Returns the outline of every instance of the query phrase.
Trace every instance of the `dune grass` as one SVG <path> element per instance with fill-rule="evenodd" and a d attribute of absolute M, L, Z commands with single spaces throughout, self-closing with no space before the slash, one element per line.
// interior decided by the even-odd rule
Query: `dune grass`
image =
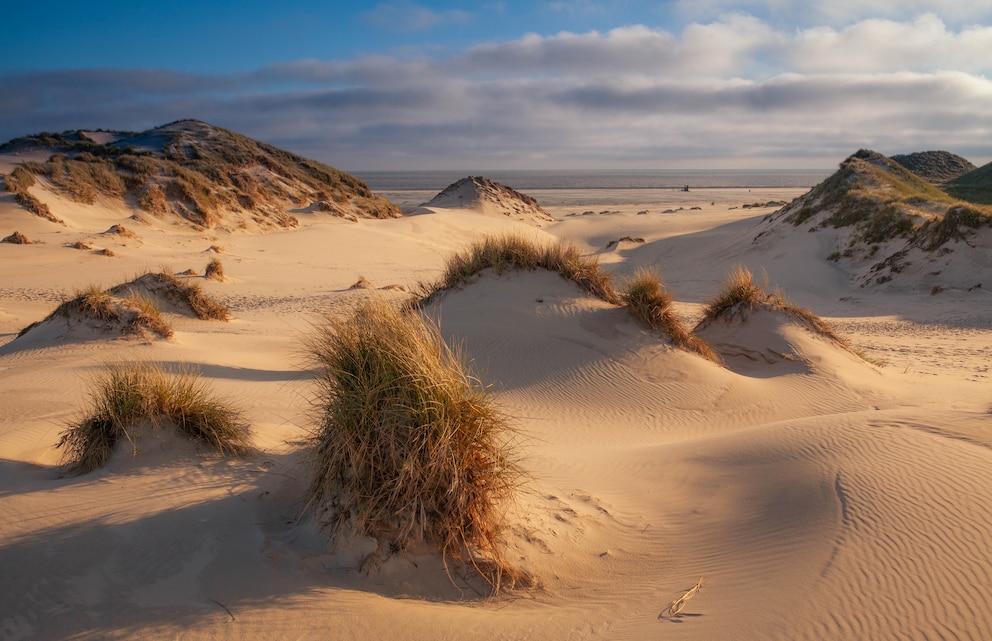
<path fill-rule="evenodd" d="M 380 548 L 376 560 L 421 541 L 439 550 L 446 562 L 452 559 L 474 569 L 497 591 L 515 585 L 522 575 L 510 566 L 499 549 L 504 509 L 522 478 L 510 446 L 514 433 L 482 383 L 468 371 L 463 356 L 446 345 L 436 325 L 412 311 L 403 313 L 379 297 L 358 307 L 349 318 L 329 318 L 310 335 L 304 345 L 316 368 L 318 425 L 313 437 L 308 505 L 334 539 L 346 532 L 376 538 Z"/>
<path fill-rule="evenodd" d="M 59 305 L 51 316 L 68 317 L 73 314 L 77 314 L 103 321 L 116 321 L 121 320 L 120 311 L 114 302 L 110 292 L 92 283 L 85 289 L 77 293 L 75 297 Z"/>
<path fill-rule="evenodd" d="M 159 295 L 171 302 L 188 309 L 200 320 L 229 320 L 229 311 L 225 306 L 219 303 L 205 293 L 198 283 L 188 281 L 178 278 L 167 269 L 157 273 L 149 272 L 140 276 L 129 282 L 116 286 L 109 291 L 116 295 L 124 295 L 133 291 L 140 286 L 144 286 L 155 291 Z"/>
<path fill-rule="evenodd" d="M 207 265 L 204 272 L 204 276 L 206 279 L 222 281 L 224 280 L 224 271 L 223 266 L 220 260 L 214 257 Z"/>
<path fill-rule="evenodd" d="M 164 319 L 158 304 L 155 300 L 146 294 L 136 292 L 123 299 L 123 305 L 130 310 L 130 317 L 125 328 L 125 334 L 133 331 L 140 332 L 142 328 L 151 330 L 165 338 L 173 336 L 173 329 Z"/>
<path fill-rule="evenodd" d="M 669 335 L 676 346 L 701 355 L 711 360 L 719 362 L 719 357 L 703 340 L 688 331 L 672 310 L 673 296 L 664 288 L 661 276 L 654 270 L 647 268 L 640 268 L 635 272 L 634 276 L 625 283 L 619 295 L 624 305 L 633 316 L 652 329 L 660 329 Z"/>
<path fill-rule="evenodd" d="M 173 331 L 162 315 L 159 301 L 167 301 L 187 309 L 200 320 L 228 320 L 228 309 L 205 294 L 198 284 L 189 284 L 168 272 L 154 273 L 149 272 L 130 281 L 107 289 L 94 285 L 77 292 L 74 297 L 62 303 L 42 321 L 33 323 L 19 331 L 18 337 L 22 336 L 42 322 L 61 318 L 70 323 L 74 321 L 95 321 L 109 324 L 109 328 L 116 327 L 123 334 L 139 333 L 145 328 L 167 338 L 173 335 Z"/>
<path fill-rule="evenodd" d="M 207 444 L 223 454 L 246 455 L 253 451 L 248 428 L 235 408 L 226 401 L 215 399 L 198 375 L 188 372 L 171 375 L 153 363 L 111 363 L 94 379 L 90 407 L 83 419 L 69 426 L 61 435 L 58 446 L 63 451 L 63 462 L 70 473 L 83 474 L 101 467 L 109 460 L 122 436 L 134 443 L 130 431 L 145 422 L 155 429 L 171 423 L 180 433 Z"/>
<path fill-rule="evenodd" d="M 425 288 L 425 301 L 440 292 L 464 286 L 475 276 L 486 269 L 492 269 L 498 274 L 518 270 L 532 270 L 540 268 L 558 273 L 567 280 L 574 282 L 591 294 L 613 304 L 619 304 L 619 298 L 611 283 L 611 275 L 601 270 L 597 258 L 582 255 L 575 246 L 564 241 L 543 244 L 520 235 L 509 234 L 498 236 L 487 236 L 473 244 L 465 251 L 456 253 L 448 259 L 439 282 Z"/>
<path fill-rule="evenodd" d="M 597 298 L 611 304 L 625 307 L 631 315 L 653 330 L 660 330 L 668 336 L 676 347 L 699 354 L 719 364 L 720 358 L 702 339 L 687 331 L 671 310 L 672 297 L 663 287 L 660 275 L 650 270 L 641 270 L 618 291 L 613 285 L 612 275 L 602 270 L 597 258 L 581 254 L 576 246 L 565 241 L 544 244 L 521 235 L 510 234 L 495 236 L 487 236 L 449 258 L 437 283 L 421 286 L 421 305 L 427 304 L 441 293 L 464 286 L 482 271 L 490 269 L 498 274 L 520 270 L 544 269 L 555 272 Z"/>
<path fill-rule="evenodd" d="M 703 318 L 697 326 L 697 330 L 701 327 L 720 318 L 729 319 L 736 317 L 743 317 L 750 312 L 760 308 L 780 311 L 799 321 L 811 330 L 836 342 L 849 349 L 848 342 L 842 337 L 826 322 L 807 309 L 790 302 L 780 290 L 768 291 L 767 276 L 762 283 L 758 283 L 752 271 L 741 265 L 737 265 L 730 271 L 725 279 L 723 288 L 704 308 Z"/>

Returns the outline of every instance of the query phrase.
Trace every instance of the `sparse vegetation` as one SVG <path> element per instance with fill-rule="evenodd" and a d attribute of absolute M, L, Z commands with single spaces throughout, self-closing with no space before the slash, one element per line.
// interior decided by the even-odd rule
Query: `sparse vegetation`
<path fill-rule="evenodd" d="M 169 273 L 148 273 L 128 282 L 106 289 L 93 284 L 61 304 L 41 322 L 57 319 L 65 319 L 68 323 L 89 321 L 104 325 L 106 329 L 116 329 L 123 335 L 138 333 L 144 330 L 149 330 L 165 338 L 171 337 L 173 331 L 162 316 L 159 301 L 167 302 L 189 311 L 199 319 L 228 320 L 228 310 L 203 293 L 198 285 L 185 283 Z M 21 330 L 18 336 L 23 335 L 40 323 L 36 322 Z M 113 255 L 108 250 L 104 250 L 105 255 Z"/>
<path fill-rule="evenodd" d="M 606 249 L 609 249 L 613 247 L 618 245 L 623 242 L 638 243 L 643 243 L 646 241 L 642 238 L 638 237 L 624 236 L 624 237 L 614 240 L 609 241 L 606 246 Z"/>
<path fill-rule="evenodd" d="M 83 321 L 90 320 L 113 325 L 119 323 L 121 335 L 139 333 L 146 329 L 166 338 L 172 335 L 172 330 L 162 317 L 161 312 L 154 300 L 140 293 L 130 292 L 124 297 L 117 296 L 118 292 L 104 289 L 96 285 L 91 285 L 71 299 L 60 304 L 45 320 L 61 318 L 71 321 Z M 20 332 L 21 336 L 37 324 L 33 324 Z"/>
<path fill-rule="evenodd" d="M 65 225 L 64 221 L 53 214 L 48 206 L 29 193 L 25 192 L 17 192 L 14 197 L 16 202 L 32 213 L 42 218 L 58 224 Z"/>
<path fill-rule="evenodd" d="M 198 283 L 191 283 L 181 280 L 172 274 L 164 272 L 156 273 L 149 272 L 129 282 L 116 286 L 109 291 L 116 295 L 126 295 L 133 291 L 140 289 L 145 289 L 166 300 L 190 311 L 198 318 L 202 320 L 229 320 L 229 313 L 227 308 L 217 302 L 204 293 Z"/>
<path fill-rule="evenodd" d="M 820 219 L 814 229 L 827 227 L 852 229 L 847 236 L 848 252 L 832 254 L 834 260 L 864 252 L 870 259 L 884 243 L 899 239 L 928 251 L 936 250 L 949 240 L 965 240 L 971 230 L 981 227 L 992 218 L 992 211 L 981 205 L 966 204 L 955 198 L 963 196 L 949 188 L 955 181 L 946 185 L 950 195 L 889 158 L 868 150 L 861 150 L 843 162 L 837 172 L 794 203 L 784 219 L 798 226 L 819 215 Z M 974 176 L 981 173 L 980 169 L 960 178 L 967 184 L 976 184 Z M 920 156 L 929 163 L 934 155 L 947 152 L 927 152 Z"/>
<path fill-rule="evenodd" d="M 305 344 L 313 360 L 318 386 L 318 427 L 313 438 L 309 506 L 335 539 L 347 530 L 377 539 L 380 550 L 369 563 L 421 541 L 433 546 L 445 557 L 467 564 L 487 580 L 495 591 L 512 586 L 522 576 L 502 557 L 500 535 L 505 504 L 512 498 L 521 474 L 508 443 L 513 433 L 483 384 L 467 370 L 463 357 L 445 344 L 436 325 L 413 312 L 405 314 L 380 298 L 362 305 L 348 319 L 332 318 L 316 328 Z"/>
<path fill-rule="evenodd" d="M 25 235 L 18 231 L 14 231 L 13 233 L 3 238 L 0 242 L 4 243 L 15 244 L 33 244 Z"/>
<path fill-rule="evenodd" d="M 125 329 L 125 333 L 132 331 L 140 331 L 144 328 L 155 332 L 164 338 L 169 338 L 174 334 L 170 325 L 163 319 L 161 311 L 156 301 L 144 293 L 136 292 L 126 297 L 123 301 L 124 306 L 131 309 L 133 313 Z"/>
<path fill-rule="evenodd" d="M 296 227 L 299 221 L 285 211 L 291 207 L 304 206 L 317 201 L 334 201 L 342 211 L 366 217 L 399 217 L 399 208 L 371 191 L 364 182 L 345 173 L 223 129 L 190 119 L 173 123 L 144 133 L 166 139 L 162 152 L 139 151 L 122 141 L 106 145 L 95 143 L 80 132 L 46 133 L 9 142 L 4 148 L 47 147 L 56 151 L 46 162 L 26 162 L 14 172 L 18 176 L 8 179 L 8 187 L 33 184 L 35 176 L 45 176 L 63 195 L 76 201 L 93 204 L 98 197 L 120 198 L 130 194 L 143 209 L 157 215 L 171 212 L 202 228 L 213 227 L 223 222 L 222 212 L 239 212 L 241 222 L 251 221 L 262 226 Z M 17 187 L 18 193 L 27 196 L 25 188 Z"/>
<path fill-rule="evenodd" d="M 816 333 L 826 337 L 847 348 L 847 341 L 837 335 L 831 326 L 807 309 L 791 303 L 781 291 L 769 291 L 767 281 L 762 284 L 756 282 L 753 272 L 743 266 L 737 265 L 728 273 L 721 291 L 705 307 L 702 320 L 697 326 L 697 330 L 719 319 L 743 318 L 755 310 L 761 308 L 783 312 Z"/>
<path fill-rule="evenodd" d="M 36 181 L 34 175 L 23 167 L 18 166 L 13 169 L 11 173 L 4 178 L 6 191 L 13 193 L 27 193 L 27 190 L 34 185 Z"/>
<path fill-rule="evenodd" d="M 719 356 L 701 339 L 688 331 L 671 309 L 672 297 L 663 286 L 661 276 L 654 271 L 643 268 L 637 271 L 632 279 L 627 282 L 620 294 L 621 299 L 631 314 L 652 329 L 660 329 L 669 335 L 676 346 L 699 354 L 711 360 L 719 362 Z"/>
<path fill-rule="evenodd" d="M 63 462 L 71 474 L 83 474 L 101 467 L 109 460 L 122 436 L 134 444 L 133 430 L 144 423 L 157 430 L 169 423 L 182 433 L 196 440 L 204 442 L 223 454 L 246 455 L 252 451 L 249 430 L 238 411 L 229 403 L 211 397 L 210 391 L 197 375 L 186 371 L 173 375 L 150 363 L 111 363 L 94 381 L 90 408 L 82 420 L 70 426 L 62 433 L 58 446 L 63 450 Z"/>
<path fill-rule="evenodd" d="M 613 287 L 611 274 L 604 272 L 595 257 L 583 256 L 574 245 L 563 241 L 543 245 L 519 235 L 506 235 L 486 237 L 448 259 L 441 277 L 437 283 L 421 286 L 421 305 L 429 303 L 433 298 L 443 292 L 464 286 L 481 272 L 489 268 L 499 275 L 508 271 L 543 269 L 555 272 L 597 298 L 611 304 L 626 307 L 631 314 L 652 329 L 661 330 L 670 338 L 675 346 L 719 362 L 719 358 L 702 340 L 686 331 L 670 309 L 671 298 L 662 286 L 660 275 L 649 271 L 639 273 L 619 292 Z"/>
<path fill-rule="evenodd" d="M 561 241 L 557 243 L 543 245 L 518 235 L 488 236 L 472 245 L 466 252 L 457 253 L 448 259 L 440 281 L 436 284 L 424 288 L 427 299 L 439 292 L 463 286 L 485 269 L 493 269 L 497 274 L 517 270 L 546 269 L 557 273 L 567 280 L 574 282 L 593 295 L 611 304 L 619 304 L 620 300 L 611 283 L 611 275 L 601 270 L 597 258 L 583 256 L 574 245 Z"/>
<path fill-rule="evenodd" d="M 222 281 L 224 280 L 224 271 L 223 266 L 220 260 L 214 257 L 207 265 L 204 272 L 204 277 L 207 279 Z"/>

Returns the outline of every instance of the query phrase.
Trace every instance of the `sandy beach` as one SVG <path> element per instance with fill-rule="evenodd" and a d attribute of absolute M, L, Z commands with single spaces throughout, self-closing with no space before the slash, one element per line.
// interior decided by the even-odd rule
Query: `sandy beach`
<path fill-rule="evenodd" d="M 107 201 L 79 205 L 38 185 L 31 192 L 67 222 L 61 226 L 24 212 L 7 192 L 0 195 L 0 236 L 21 231 L 33 244 L 0 244 L 0 639 L 68 639 L 682 639 L 992 639 L 992 266 L 922 265 L 886 286 L 861 287 L 834 261 L 824 235 L 772 224 L 771 215 L 807 189 L 549 190 L 530 192 L 555 221 L 539 225 L 467 209 L 423 208 L 400 218 L 353 221 L 319 212 L 299 213 L 299 227 L 259 233 L 199 231 Z M 461 345 L 516 427 L 527 484 L 508 516 L 506 555 L 540 583 L 491 598 L 475 579 L 447 575 L 437 554 L 399 554 L 371 574 L 358 570 L 359 549 L 332 546 L 304 511 L 306 440 L 313 430 L 313 380 L 300 344 L 324 313 L 342 314 L 371 295 L 402 299 L 437 278 L 447 257 L 488 233 L 570 241 L 622 281 L 640 267 L 656 267 L 673 296 L 677 315 L 692 327 L 733 266 L 743 265 L 830 324 L 851 344 L 851 352 L 773 313 L 707 327 L 703 336 L 724 355 L 724 366 L 678 349 L 625 314 L 551 272 L 484 273 L 463 289 L 446 293 L 427 307 L 449 342 Z M 60 474 L 59 434 L 86 409 L 91 378 L 108 362 L 128 360 L 191 368 L 243 411 L 259 453 L 245 458 L 223 457 L 174 435 L 142 434 L 97 471 L 77 477 Z M 148 271 L 202 272 L 213 257 L 223 262 L 224 281 L 188 276 L 230 310 L 231 321 L 206 321 L 167 311 L 174 333 L 170 339 L 106 337 L 59 331 L 17 339 L 17 333 L 87 286 L 110 287 Z M 384 193 L 407 212 L 430 199 L 431 192 Z M 677 617 L 665 610 L 702 578 L 701 586 Z M 105 233 L 116 223 L 133 232 L 132 237 Z M 350 289 L 363 276 L 373 289 Z"/>

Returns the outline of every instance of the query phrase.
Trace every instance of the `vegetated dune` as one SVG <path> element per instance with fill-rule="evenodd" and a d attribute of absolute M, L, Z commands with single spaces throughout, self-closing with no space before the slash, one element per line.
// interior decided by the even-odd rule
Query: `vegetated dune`
<path fill-rule="evenodd" d="M 950 181 L 943 186 L 952 196 L 971 202 L 987 205 L 992 205 L 992 163 L 988 163 Z"/>
<path fill-rule="evenodd" d="M 162 315 L 163 307 L 170 312 L 184 314 L 203 320 L 211 319 L 228 320 L 227 309 L 202 292 L 198 285 L 182 281 L 176 276 L 166 273 L 147 273 L 130 281 L 107 289 L 91 286 L 60 305 L 44 319 L 30 324 L 19 332 L 17 338 L 0 348 L 0 353 L 55 344 L 67 341 L 97 340 L 117 336 L 130 336 L 168 338 L 173 334 L 172 328 Z"/>
<path fill-rule="evenodd" d="M 925 181 L 897 163 L 873 151 L 861 150 L 844 161 L 835 174 L 765 220 L 753 238 L 764 247 L 782 243 L 788 224 L 798 231 L 822 234 L 821 247 L 828 248 L 826 259 L 843 265 L 853 281 L 862 287 L 892 286 L 942 290 L 949 289 L 965 290 L 992 281 L 992 269 L 985 257 L 992 248 L 992 210 L 985 206 L 961 201 Z"/>
<path fill-rule="evenodd" d="M 536 200 L 509 187 L 482 176 L 468 176 L 448 186 L 423 206 L 428 208 L 467 209 L 479 211 L 491 215 L 501 215 L 540 226 L 554 222 L 554 218 L 541 208 Z"/>
<path fill-rule="evenodd" d="M 904 155 L 892 155 L 891 159 L 929 182 L 936 184 L 942 184 L 957 178 L 972 171 L 976 168 L 974 164 L 962 157 L 946 151 L 927 151 L 923 152 L 915 152 Z"/>
<path fill-rule="evenodd" d="M 398 207 L 371 192 L 363 181 L 346 173 L 224 129 L 197 120 L 181 120 L 140 133 L 71 131 L 60 134 L 42 134 L 11 140 L 0 147 L 0 153 L 28 152 L 49 154 L 45 160 L 23 160 L 6 178 L 7 190 L 16 194 L 21 204 L 41 216 L 56 217 L 29 189 L 50 189 L 73 202 L 91 204 L 101 198 L 130 203 L 155 216 L 176 216 L 199 228 L 217 228 L 250 230 L 295 227 L 299 221 L 290 211 L 321 211 L 352 218 L 376 218 L 400 216 Z"/>

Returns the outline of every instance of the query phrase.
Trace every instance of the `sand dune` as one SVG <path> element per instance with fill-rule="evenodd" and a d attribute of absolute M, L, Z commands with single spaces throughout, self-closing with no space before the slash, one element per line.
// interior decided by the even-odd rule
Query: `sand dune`
<path fill-rule="evenodd" d="M 302 217 L 300 227 L 259 235 L 128 221 L 133 213 L 94 203 L 57 211 L 70 224 L 61 227 L 0 199 L 0 236 L 18 230 L 40 244 L 0 244 L 0 563 L 0 637 L 7 639 L 559 638 L 688 639 L 980 639 L 992 637 L 992 473 L 992 400 L 988 360 L 992 352 L 992 285 L 935 296 L 917 287 L 863 290 L 843 265 L 827 261 L 821 235 L 794 228 L 764 235 L 772 209 L 742 209 L 738 205 L 774 195 L 702 190 L 647 202 L 590 206 L 611 213 L 582 216 L 581 193 L 548 195 L 542 205 L 557 221 L 541 229 L 510 218 L 450 207 L 386 221 Z M 509 515 L 506 555 L 540 580 L 540 587 L 488 599 L 484 584 L 456 572 L 450 580 L 438 556 L 424 551 L 392 558 L 371 575 L 357 570 L 366 541 L 333 548 L 303 512 L 312 387 L 300 350 L 301 337 L 318 318 L 379 294 L 402 300 L 438 275 L 445 257 L 488 232 L 573 241 L 621 278 L 640 266 L 656 266 L 675 297 L 678 314 L 692 327 L 734 264 L 746 264 L 833 326 L 872 363 L 776 312 L 760 311 L 699 330 L 725 360 L 725 367 L 678 348 L 628 315 L 549 272 L 483 273 L 464 288 L 440 295 L 423 313 L 437 317 L 446 340 L 460 343 L 520 432 L 523 462 L 530 479 Z M 90 377 L 108 360 L 153 360 L 169 370 L 191 365 L 247 414 L 259 454 L 228 459 L 172 435 L 145 434 L 118 452 L 106 468 L 80 477 L 60 476 L 56 446 L 61 430 L 84 410 Z M 16 347 L 15 334 L 91 283 L 108 287 L 150 270 L 201 271 L 220 245 L 227 281 L 188 277 L 231 310 L 230 322 L 207 322 L 167 310 L 175 334 L 167 340 L 104 336 L 82 341 L 41 340 Z M 123 224 L 142 238 L 114 244 L 111 258 L 67 247 L 79 240 L 102 247 L 111 224 Z M 665 616 L 666 607 L 703 577 L 702 587 L 678 616 Z M 350 289 L 363 276 L 374 288 Z M 641 242 L 606 244 L 629 235 Z"/>

